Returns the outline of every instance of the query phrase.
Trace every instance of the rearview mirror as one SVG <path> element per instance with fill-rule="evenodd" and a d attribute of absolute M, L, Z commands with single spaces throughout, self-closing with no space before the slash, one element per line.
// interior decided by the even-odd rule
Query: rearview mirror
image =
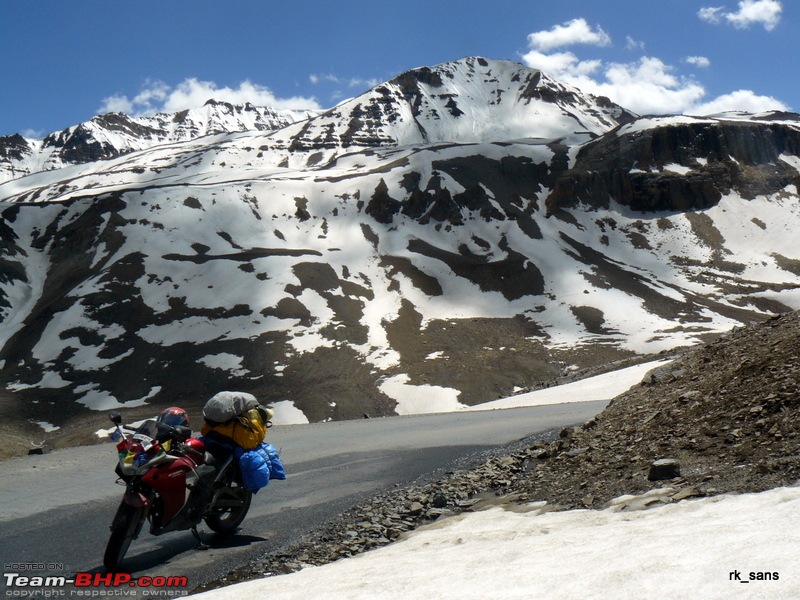
<path fill-rule="evenodd" d="M 115 411 L 111 411 L 108 415 L 109 419 L 116 425 L 120 425 L 122 421 L 122 417 L 121 417 L 120 413 L 119 413 Z"/>

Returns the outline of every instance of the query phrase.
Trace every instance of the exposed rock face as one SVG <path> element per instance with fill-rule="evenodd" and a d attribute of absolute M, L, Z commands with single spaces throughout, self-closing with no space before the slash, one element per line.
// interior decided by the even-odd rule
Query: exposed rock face
<path fill-rule="evenodd" d="M 14 135 L 0 137 L 0 158 L 4 162 L 12 160 L 21 160 L 25 153 L 30 152 L 30 147 L 26 139 L 18 134 L 12 134 Z"/>
<path fill-rule="evenodd" d="M 546 203 L 550 211 L 584 202 L 589 205 L 608 207 L 610 199 L 638 211 L 683 211 L 708 208 L 717 204 L 722 196 L 734 192 L 746 198 L 779 193 L 790 185 L 800 186 L 798 171 L 782 159 L 780 155 L 797 156 L 800 146 L 800 132 L 796 114 L 789 123 L 760 124 L 744 122 L 699 120 L 641 130 L 632 125 L 587 144 L 579 151 L 574 167 L 561 173 Z"/>
<path fill-rule="evenodd" d="M 66 130 L 43 139 L 43 145 L 58 149 L 58 153 L 63 161 L 68 164 L 79 164 L 112 158 L 119 156 L 120 151 L 107 141 L 98 141 L 86 125 L 81 124 L 71 130 Z"/>
<path fill-rule="evenodd" d="M 27 175 L 31 170 L 25 166 L 26 159 L 33 154 L 33 149 L 29 141 L 18 134 L 0 137 L 0 182 L 6 180 L 10 180 Z"/>

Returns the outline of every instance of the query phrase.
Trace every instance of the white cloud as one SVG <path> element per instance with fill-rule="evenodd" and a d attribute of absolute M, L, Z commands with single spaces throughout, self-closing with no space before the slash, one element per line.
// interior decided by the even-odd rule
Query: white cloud
<path fill-rule="evenodd" d="M 309 81 L 314 85 L 318 85 L 325 82 L 335 83 L 339 83 L 342 81 L 339 77 L 332 74 L 310 74 L 309 77 Z"/>
<path fill-rule="evenodd" d="M 707 115 L 730 111 L 742 111 L 756 113 L 774 110 L 790 110 L 787 106 L 780 101 L 772 97 L 759 95 L 750 90 L 738 90 L 730 93 L 722 95 L 710 101 L 698 105 L 693 108 L 694 114 L 701 115 Z"/>
<path fill-rule="evenodd" d="M 531 47 L 536 50 L 545 51 L 560 47 L 578 44 L 585 44 L 599 46 L 607 46 L 611 44 L 611 37 L 599 27 L 594 31 L 585 19 L 579 18 L 554 27 L 549 30 L 533 33 L 528 36 L 528 40 Z"/>
<path fill-rule="evenodd" d="M 679 112 L 701 100 L 705 94 L 704 88 L 696 82 L 678 77 L 673 73 L 674 69 L 657 58 L 644 56 L 634 63 L 612 63 L 605 68 L 603 81 L 594 81 L 594 91 L 587 89 L 593 94 L 607 96 L 623 106 L 640 114 L 663 114 Z M 585 82 L 583 90 L 587 88 L 589 82 Z"/>
<path fill-rule="evenodd" d="M 713 24 L 719 23 L 724 19 L 737 28 L 743 29 L 755 24 L 760 24 L 768 31 L 773 30 L 780 22 L 782 10 L 782 3 L 778 0 L 743 0 L 738 3 L 738 12 L 727 12 L 724 6 L 718 7 L 709 7 L 701 8 L 697 14 L 700 19 Z"/>
<path fill-rule="evenodd" d="M 598 59 L 581 60 L 572 52 L 545 53 L 539 46 L 542 40 L 549 41 L 548 37 L 543 38 L 540 34 L 554 32 L 553 28 L 547 32 L 535 33 L 527 36 L 532 49 L 521 57 L 524 63 L 529 66 L 546 72 L 558 79 L 591 94 L 606 96 L 621 105 L 640 114 L 660 114 L 678 112 L 693 105 L 703 98 L 705 91 L 702 86 L 690 80 L 684 80 L 674 76 L 672 68 L 656 58 L 645 56 L 632 63 L 605 63 Z"/>
<path fill-rule="evenodd" d="M 699 18 L 704 21 L 715 24 L 719 23 L 722 18 L 725 9 L 723 5 L 722 7 L 706 7 L 699 9 L 698 14 L 697 12 Z"/>
<path fill-rule="evenodd" d="M 644 42 L 636 40 L 630 36 L 626 36 L 626 48 L 629 50 L 644 50 L 645 46 Z"/>
<path fill-rule="evenodd" d="M 674 66 L 665 63 L 657 57 L 643 56 L 633 62 L 623 63 L 609 63 L 596 59 L 584 59 L 569 51 L 547 52 L 544 48 L 558 48 L 556 40 L 581 39 L 579 35 L 568 36 L 566 32 L 586 31 L 583 27 L 572 26 L 568 24 L 528 35 L 529 51 L 522 56 L 522 60 L 527 66 L 544 71 L 562 82 L 575 86 L 584 92 L 599 96 L 605 96 L 624 107 L 639 114 L 671 114 L 682 113 L 699 115 L 732 110 L 759 112 L 767 110 L 788 110 L 787 106 L 775 98 L 760 95 L 746 89 L 720 96 L 710 101 L 706 99 L 707 92 L 703 85 L 691 77 L 681 76 Z M 699 68 L 710 67 L 710 59 L 700 56 L 692 56 L 685 59 L 687 63 Z M 633 39 L 627 38 L 627 49 L 635 49 L 637 45 Z M 722 9 L 705 9 L 709 15 L 721 13 Z M 579 19 L 582 24 L 586 24 L 585 20 Z"/>
<path fill-rule="evenodd" d="M 121 94 L 114 95 L 104 98 L 99 113 L 122 112 L 133 116 L 137 116 L 165 112 L 169 113 L 202 106 L 210 99 L 237 104 L 249 103 L 259 106 L 267 106 L 275 108 L 305 110 L 317 110 L 321 108 L 316 99 L 303 97 L 277 98 L 270 89 L 247 80 L 241 83 L 235 88 L 218 86 L 213 82 L 199 80 L 195 78 L 189 78 L 173 87 L 163 82 L 148 80 L 137 95 L 132 98 Z"/>
<path fill-rule="evenodd" d="M 131 114 L 134 109 L 134 103 L 125 96 L 119 95 L 114 95 L 103 99 L 103 103 L 99 111 L 100 114 L 107 113 L 120 113 Z"/>
<path fill-rule="evenodd" d="M 589 75 L 599 69 L 602 64 L 601 60 L 594 60 L 582 61 L 574 54 L 570 52 L 562 52 L 550 54 L 546 54 L 536 50 L 532 50 L 522 57 L 523 62 L 528 66 L 548 73 L 560 79 L 567 80 L 583 77 Z"/>
<path fill-rule="evenodd" d="M 21 132 L 22 137 L 29 139 L 41 139 L 46 133 L 42 130 L 26 129 Z"/>
<path fill-rule="evenodd" d="M 326 82 L 345 86 L 349 88 L 359 88 L 368 89 L 378 85 L 382 81 L 372 78 L 346 78 L 338 76 L 334 74 L 310 74 L 309 79 L 310 83 L 317 85 Z"/>
<path fill-rule="evenodd" d="M 687 63 L 699 68 L 708 68 L 711 64 L 709 58 L 702 56 L 690 56 L 685 59 Z"/>
<path fill-rule="evenodd" d="M 140 93 L 132 101 L 134 105 L 148 106 L 155 102 L 162 103 L 169 97 L 170 89 L 165 83 L 155 80 L 148 80 Z"/>

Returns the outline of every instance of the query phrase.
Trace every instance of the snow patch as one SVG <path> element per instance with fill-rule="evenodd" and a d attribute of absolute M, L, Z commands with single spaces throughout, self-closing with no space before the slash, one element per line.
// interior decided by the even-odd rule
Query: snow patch
<path fill-rule="evenodd" d="M 428 385 L 413 385 L 408 383 L 410 377 L 406 374 L 401 374 L 385 379 L 379 386 L 380 391 L 397 402 L 395 411 L 398 415 L 421 414 L 458 411 L 466 407 L 457 400 L 460 390 L 438 386 Z"/>
<path fill-rule="evenodd" d="M 31 420 L 31 422 L 37 425 L 42 428 L 44 432 L 48 433 L 59 430 L 60 427 L 46 421 L 35 421 Z"/>
<path fill-rule="evenodd" d="M 242 376 L 248 374 L 249 370 L 242 368 L 242 358 L 232 354 L 223 352 L 218 354 L 208 355 L 198 360 L 210 368 L 226 371 L 235 376 Z"/>
<path fill-rule="evenodd" d="M 663 170 L 666 171 L 679 174 L 684 175 L 688 174 L 692 169 L 676 163 L 671 163 L 663 166 Z"/>
<path fill-rule="evenodd" d="M 465 408 L 470 411 L 503 409 L 566 403 L 571 402 L 584 402 L 604 400 L 609 400 L 623 393 L 641 381 L 650 370 L 669 364 L 670 360 L 661 360 L 649 362 L 559 386 L 529 392 Z"/>
<path fill-rule="evenodd" d="M 289 574 L 252 581 L 196 595 L 197 600 L 237 600 L 242 597 L 279 599 L 336 598 L 382 600 L 408 598 L 469 599 L 497 598 L 598 599 L 637 600 L 643 598 L 699 598 L 715 600 L 734 598 L 795 598 L 800 596 L 800 576 L 795 561 L 800 508 L 800 487 L 788 487 L 759 493 L 688 500 L 642 511 L 621 511 L 616 507 L 601 511 L 579 510 L 552 512 L 544 502 L 529 505 L 518 512 L 497 507 L 481 512 L 463 514 L 415 531 L 403 541 L 351 558 Z"/>
<path fill-rule="evenodd" d="M 159 386 L 152 388 L 147 396 L 122 403 L 113 395 L 105 391 L 98 389 L 98 384 L 86 384 L 75 389 L 76 394 L 84 393 L 77 401 L 92 410 L 96 410 L 103 411 L 122 408 L 130 408 L 139 407 L 144 405 L 162 389 Z"/>
<path fill-rule="evenodd" d="M 790 165 L 798 171 L 800 171 L 800 157 L 784 154 L 779 155 L 779 159 Z"/>
<path fill-rule="evenodd" d="M 285 425 L 306 424 L 310 423 L 308 419 L 301 410 L 296 407 L 293 401 L 287 400 L 284 400 L 269 404 L 275 413 L 272 419 L 273 424 L 278 425 Z"/>

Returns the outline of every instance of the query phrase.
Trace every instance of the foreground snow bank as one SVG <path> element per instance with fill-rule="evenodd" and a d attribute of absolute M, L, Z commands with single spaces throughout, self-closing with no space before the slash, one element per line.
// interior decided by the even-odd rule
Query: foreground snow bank
<path fill-rule="evenodd" d="M 417 531 L 405 540 L 353 558 L 291 574 L 244 583 L 197 595 L 198 600 L 236 600 L 240 598 L 289 599 L 459 599 L 602 599 L 701 598 L 705 600 L 739 598 L 800 598 L 800 571 L 796 560 L 800 539 L 800 486 L 759 493 L 691 500 L 637 512 L 619 512 L 616 507 L 601 511 L 578 510 L 548 513 L 544 504 L 529 505 L 523 513 L 497 508 L 450 518 Z"/>

